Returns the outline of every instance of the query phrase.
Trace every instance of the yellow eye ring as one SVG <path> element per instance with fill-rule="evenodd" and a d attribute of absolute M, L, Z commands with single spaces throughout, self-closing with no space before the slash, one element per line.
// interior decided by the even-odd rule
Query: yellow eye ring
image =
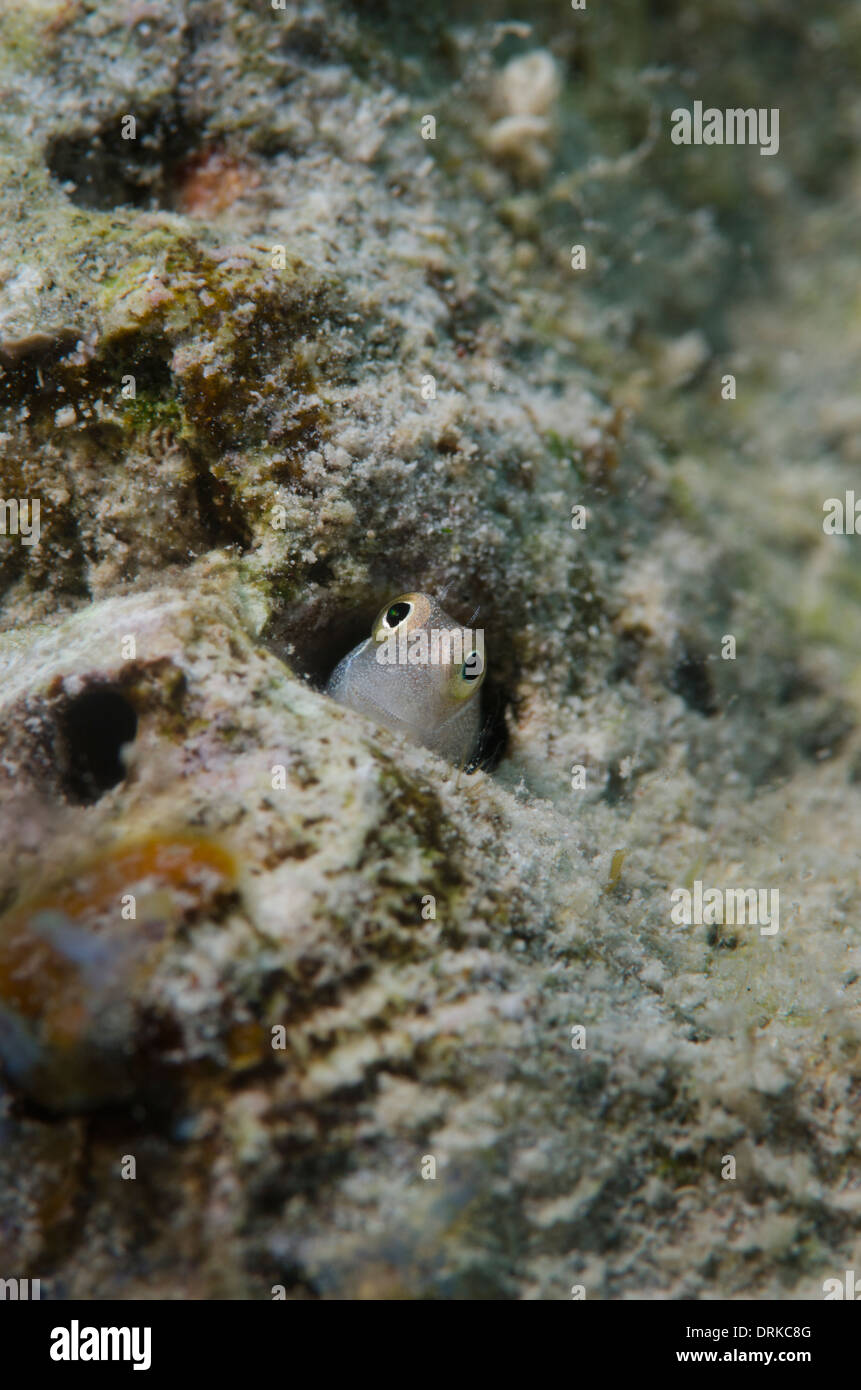
<path fill-rule="evenodd" d="M 421 626 L 429 608 L 429 602 L 424 595 L 413 593 L 405 593 L 397 596 L 378 613 L 372 628 L 372 639 L 380 640 L 404 629 L 409 630 L 416 626 Z"/>
<path fill-rule="evenodd" d="M 467 654 L 462 664 L 454 668 L 451 675 L 450 691 L 453 697 L 459 700 L 465 700 L 470 697 L 476 695 L 481 686 L 485 673 L 485 668 L 482 653 L 476 649 L 472 649 Z"/>

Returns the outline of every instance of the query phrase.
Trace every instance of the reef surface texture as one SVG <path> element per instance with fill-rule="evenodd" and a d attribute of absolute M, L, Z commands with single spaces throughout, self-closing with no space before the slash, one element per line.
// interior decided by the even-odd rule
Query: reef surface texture
<path fill-rule="evenodd" d="M 41 1278 L 43 1297 L 287 1298 L 571 1298 L 820 1298 L 823 1279 L 861 1266 L 861 940 L 860 537 L 823 534 L 822 505 L 857 478 L 861 421 L 857 229 L 861 215 L 861 14 L 850 5 L 742 4 L 530 5 L 529 24 L 502 6 L 222 0 L 10 0 L 0 18 L 0 498 L 39 501 L 39 536 L 0 535 L 0 1275 Z M 322 694 L 326 678 L 393 594 L 426 591 L 486 632 L 485 766 L 470 773 L 392 735 Z M 672 145 L 669 112 L 694 101 L 782 110 L 780 152 Z M 671 892 L 695 884 L 780 892 L 779 930 L 673 922 Z"/>

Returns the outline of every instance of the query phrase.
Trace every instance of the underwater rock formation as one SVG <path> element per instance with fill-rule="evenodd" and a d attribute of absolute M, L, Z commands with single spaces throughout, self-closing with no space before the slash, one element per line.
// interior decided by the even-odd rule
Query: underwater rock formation
<path fill-rule="evenodd" d="M 822 502 L 849 489 L 858 455 L 857 156 L 857 16 L 834 4 L 811 15 L 781 0 L 768 36 L 743 5 L 597 7 L 584 16 L 539 3 L 525 26 L 495 3 L 457 8 L 287 1 L 283 10 L 232 0 L 40 0 L 0 15 L 0 698 L 0 1247 L 18 1276 L 41 1278 L 43 1297 L 287 1297 L 567 1298 L 819 1297 L 823 1278 L 861 1262 L 861 1197 L 856 1178 L 861 1066 L 859 540 L 822 532 Z M 434 594 L 459 624 L 476 610 L 487 640 L 485 765 L 469 774 L 326 697 L 325 682 L 394 594 Z M 672 145 L 669 112 L 696 100 L 816 111 L 826 70 L 830 101 L 770 160 L 752 150 Z M 771 937 L 744 923 L 672 920 L 672 892 L 695 885 L 780 892 L 780 930 Z M 119 1176 L 127 1154 L 139 1159 L 136 1183 Z"/>

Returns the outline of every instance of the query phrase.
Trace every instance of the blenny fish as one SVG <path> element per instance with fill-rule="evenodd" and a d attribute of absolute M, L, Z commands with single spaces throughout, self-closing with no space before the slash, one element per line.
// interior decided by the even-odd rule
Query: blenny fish
<path fill-rule="evenodd" d="M 481 727 L 480 689 L 485 675 L 483 631 L 464 628 L 447 614 L 433 597 L 420 592 L 400 595 L 380 611 L 370 635 L 337 664 L 325 689 L 332 698 L 460 765 L 466 763 L 475 750 Z"/>

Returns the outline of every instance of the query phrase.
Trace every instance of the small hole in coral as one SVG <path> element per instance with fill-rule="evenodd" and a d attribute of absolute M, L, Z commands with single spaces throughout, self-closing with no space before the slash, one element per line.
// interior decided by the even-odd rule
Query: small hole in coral
<path fill-rule="evenodd" d="M 508 743 L 508 730 L 506 711 L 511 704 L 511 700 L 504 688 L 488 675 L 485 680 L 481 693 L 483 723 L 477 747 L 469 766 L 470 770 L 479 769 L 489 773 L 498 766 L 505 754 Z"/>
<path fill-rule="evenodd" d="M 669 679 L 669 688 L 681 697 L 689 708 L 708 717 L 714 716 L 719 709 L 711 675 L 706 657 L 696 649 L 683 647 L 679 652 Z"/>
<path fill-rule="evenodd" d="M 154 209 L 172 206 L 175 200 L 173 186 L 177 173 L 200 144 L 200 130 L 188 123 L 178 110 L 169 106 L 163 110 L 139 110 L 134 113 L 139 125 L 134 139 L 122 137 L 123 112 L 114 113 L 97 129 L 76 129 L 56 135 L 47 146 L 45 156 L 49 173 L 63 185 L 71 202 L 80 208 L 106 210 L 126 206 Z"/>
<path fill-rule="evenodd" d="M 295 674 L 306 679 L 318 690 L 324 690 L 328 680 L 340 660 L 371 634 L 374 621 L 390 594 L 409 587 L 403 576 L 396 576 L 386 587 L 375 590 L 367 602 L 333 604 L 329 597 L 323 596 L 299 610 L 286 610 L 270 623 L 262 638 L 263 644 L 291 667 Z M 506 670 L 500 675 L 489 669 L 481 689 L 482 729 L 476 749 L 468 767 L 492 772 L 505 755 L 508 743 L 508 712 L 514 709 Z M 467 622 L 470 610 L 465 606 L 462 621 Z"/>
<path fill-rule="evenodd" d="M 299 611 L 289 610 L 279 615 L 271 622 L 262 639 L 264 644 L 291 667 L 295 674 L 308 680 L 317 690 L 323 690 L 337 663 L 371 633 L 374 618 L 379 611 L 380 603 L 374 609 L 373 602 L 359 606 L 333 606 L 324 600 L 311 603 Z"/>
<path fill-rule="evenodd" d="M 67 799 L 79 804 L 91 804 L 126 777 L 126 771 L 122 757 L 122 748 L 134 740 L 137 730 L 137 715 L 126 697 L 114 688 L 102 687 L 89 690 L 73 699 L 64 709 L 59 722 L 60 751 L 59 759 L 62 770 L 62 789 Z"/>

